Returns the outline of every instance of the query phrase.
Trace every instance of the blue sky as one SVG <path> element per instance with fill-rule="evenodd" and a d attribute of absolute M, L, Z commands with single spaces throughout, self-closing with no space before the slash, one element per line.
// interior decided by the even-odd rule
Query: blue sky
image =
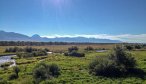
<path fill-rule="evenodd" d="M 0 0 L 0 30 L 4 30 L 7 31 L 20 33 L 25 34 L 30 36 L 34 34 L 38 34 L 42 36 L 64 35 L 99 35 L 103 34 L 115 36 L 124 35 L 141 35 L 146 34 L 146 0 Z"/>

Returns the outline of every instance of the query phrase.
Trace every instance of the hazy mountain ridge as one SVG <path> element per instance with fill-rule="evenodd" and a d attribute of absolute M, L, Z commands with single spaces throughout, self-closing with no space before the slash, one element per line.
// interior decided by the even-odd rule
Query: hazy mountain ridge
<path fill-rule="evenodd" d="M 103 39 L 90 38 L 80 37 L 71 37 L 73 38 L 69 37 L 61 37 L 51 38 L 41 37 L 37 34 L 36 34 L 31 37 L 29 37 L 29 36 L 17 33 L 11 32 L 0 31 L 0 41 L 31 41 L 46 42 L 51 42 L 49 41 L 56 42 L 83 42 L 98 43 L 118 43 L 122 42 L 117 40 Z"/>
<path fill-rule="evenodd" d="M 28 36 L 22 34 L 11 32 L 0 31 L 0 41 L 31 41 L 31 38 Z"/>

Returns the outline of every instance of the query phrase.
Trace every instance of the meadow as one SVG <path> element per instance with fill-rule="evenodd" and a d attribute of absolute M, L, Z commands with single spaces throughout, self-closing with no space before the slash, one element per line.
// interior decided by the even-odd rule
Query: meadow
<path fill-rule="evenodd" d="M 33 84 L 33 80 L 32 73 L 35 65 L 36 65 L 41 62 L 43 62 L 47 64 L 57 64 L 60 68 L 61 72 L 60 70 L 61 75 L 58 76 L 60 77 L 50 79 L 48 80 L 43 81 L 39 84 L 146 84 L 146 75 L 144 78 L 140 78 L 135 76 L 131 76 L 115 78 L 112 78 L 100 76 L 96 76 L 89 74 L 89 72 L 88 67 L 90 62 L 94 59 L 101 56 L 101 57 L 104 56 L 108 55 L 111 50 L 115 45 L 113 44 L 108 45 L 108 44 L 106 45 L 76 45 L 79 49 L 79 51 L 83 52 L 85 53 L 85 57 L 76 57 L 64 56 L 63 52 L 67 51 L 68 48 L 75 45 L 58 45 L 42 46 L 32 46 L 35 48 L 47 48 L 51 51 L 56 53 L 50 54 L 46 55 L 48 56 L 38 57 L 24 58 L 20 59 L 16 57 L 16 63 L 17 65 L 20 69 L 19 78 L 14 80 L 9 80 L 8 78 L 11 73 L 13 73 L 12 67 L 10 68 L 8 68 L 0 69 L 0 83 L 5 82 L 4 84 Z M 146 71 L 146 51 L 144 50 L 135 50 L 131 51 L 127 51 L 129 52 L 133 53 L 132 54 L 135 58 L 137 62 L 137 67 L 145 71 Z M 91 46 L 96 49 L 108 49 L 108 51 L 106 52 L 86 51 L 84 51 L 84 48 L 88 47 L 86 46 Z M 0 46 L 0 52 L 2 55 L 8 53 L 3 53 L 6 48 L 10 47 L 14 47 L 15 46 L 10 46 L 4 47 L 6 46 Z M 25 47 L 23 46 L 18 46 L 21 47 Z"/>

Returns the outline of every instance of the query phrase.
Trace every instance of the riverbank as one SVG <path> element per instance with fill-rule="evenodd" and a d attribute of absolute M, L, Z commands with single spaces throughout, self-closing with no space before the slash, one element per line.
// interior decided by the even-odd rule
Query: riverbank
<path fill-rule="evenodd" d="M 15 55 L 17 54 L 13 53 L 0 53 L 0 57 L 3 56 Z"/>
<path fill-rule="evenodd" d="M 12 59 L 13 56 L 17 56 L 15 55 L 4 55 L 6 56 L 1 56 L 0 59 L 0 66 L 1 68 L 6 67 L 12 66 L 10 67 L 15 66 L 16 66 L 16 64 L 15 59 Z"/>

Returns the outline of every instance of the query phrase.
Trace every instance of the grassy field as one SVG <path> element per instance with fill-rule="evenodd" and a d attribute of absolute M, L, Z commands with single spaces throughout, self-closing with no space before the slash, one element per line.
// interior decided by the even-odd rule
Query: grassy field
<path fill-rule="evenodd" d="M 89 63 L 98 56 L 103 56 L 107 55 L 110 50 L 108 52 L 100 53 L 94 51 L 90 52 L 84 52 L 86 56 L 81 58 L 75 57 L 64 56 L 63 54 L 57 53 L 51 54 L 43 58 L 41 57 L 35 57 L 24 59 L 16 59 L 16 63 L 17 63 L 19 68 L 20 68 L 19 78 L 18 79 L 9 81 L 8 78 L 8 77 L 12 72 L 12 68 L 1 69 L 0 72 L 0 80 L 5 80 L 10 82 L 8 83 L 17 84 L 32 84 L 32 80 L 33 80 L 32 76 L 32 72 L 35 65 L 42 61 L 48 64 L 56 63 L 60 68 L 61 70 L 61 75 L 57 78 L 55 78 L 41 82 L 41 84 L 80 84 L 146 84 L 146 80 L 136 77 L 117 78 L 110 78 L 99 76 L 94 76 L 89 74 L 88 71 L 89 71 L 88 68 Z M 137 61 L 137 67 L 138 67 L 146 71 L 146 51 L 131 51 L 131 52 Z M 48 48 L 52 51 L 56 51 L 61 50 L 66 51 L 68 47 L 73 46 L 71 45 L 62 45 L 56 46 L 58 45 L 55 45 L 51 46 L 34 46 L 37 48 Z M 95 48 L 103 48 L 110 49 L 115 45 L 91 45 Z M 80 45 L 79 47 L 83 52 L 83 48 L 87 47 L 89 45 Z M 0 52 L 2 53 L 6 47 L 1 46 L 0 48 Z"/>
<path fill-rule="evenodd" d="M 86 45 L 82 44 L 84 45 L 55 45 L 41 46 L 32 46 L 30 47 L 37 48 L 47 48 L 51 50 L 49 51 L 66 51 L 69 47 L 74 46 L 78 46 L 79 49 L 82 50 L 88 46 L 90 46 L 96 49 L 105 48 L 106 49 L 110 49 L 116 45 L 114 44 L 93 44 L 89 45 L 85 44 Z M 3 51 L 7 48 L 13 47 L 15 46 L 0 46 L 0 53 L 5 52 Z M 27 47 L 25 46 L 16 46 L 19 47 Z M 28 45 L 28 47 L 29 47 L 29 46 Z"/>

